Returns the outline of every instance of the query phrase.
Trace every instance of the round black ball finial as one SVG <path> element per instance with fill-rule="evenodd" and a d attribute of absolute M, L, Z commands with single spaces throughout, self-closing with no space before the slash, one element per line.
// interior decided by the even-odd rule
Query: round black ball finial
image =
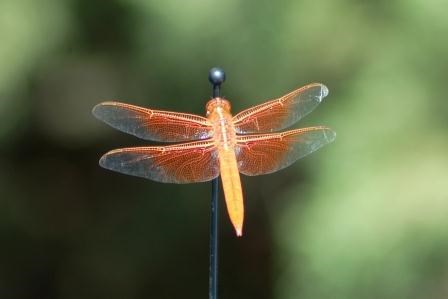
<path fill-rule="evenodd" d="M 225 73 L 223 69 L 218 67 L 214 67 L 210 69 L 209 74 L 209 81 L 214 85 L 219 85 L 223 83 L 225 81 L 226 77 Z"/>

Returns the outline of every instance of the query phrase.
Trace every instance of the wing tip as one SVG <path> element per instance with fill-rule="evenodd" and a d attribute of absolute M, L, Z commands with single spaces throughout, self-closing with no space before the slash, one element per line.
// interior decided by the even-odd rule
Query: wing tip
<path fill-rule="evenodd" d="M 329 143 L 333 142 L 336 138 L 337 133 L 330 128 L 326 127 L 325 127 L 323 131 L 323 133 L 325 137 L 328 142 Z"/>
<path fill-rule="evenodd" d="M 323 99 L 328 96 L 329 92 L 329 90 L 327 86 L 321 83 L 319 83 L 315 82 L 317 83 L 312 83 L 305 86 L 304 88 L 307 89 L 312 89 L 312 96 L 317 99 L 318 103 L 322 102 Z"/>
<path fill-rule="evenodd" d="M 94 117 L 98 118 L 98 113 L 102 104 L 103 103 L 101 103 L 96 105 L 92 108 L 91 112 Z"/>
<path fill-rule="evenodd" d="M 322 84 L 320 84 L 321 86 L 321 100 L 327 96 L 328 96 L 329 92 L 329 90 L 326 85 Z"/>
<path fill-rule="evenodd" d="M 321 83 L 314 83 L 319 87 L 318 94 L 316 96 L 319 103 L 329 94 L 329 90 L 327 86 Z"/>
<path fill-rule="evenodd" d="M 98 163 L 100 167 L 101 166 L 103 168 L 108 169 L 108 167 L 106 167 L 107 157 L 107 153 L 105 154 L 100 158 Z"/>
<path fill-rule="evenodd" d="M 104 107 L 106 104 L 107 106 L 109 102 L 102 102 L 96 105 L 92 108 L 92 113 L 96 118 L 101 120 L 102 115 L 104 111 Z"/>
<path fill-rule="evenodd" d="M 113 165 L 114 161 L 115 154 L 120 153 L 121 153 L 126 149 L 115 149 L 107 152 L 103 155 L 101 157 L 98 162 L 101 167 L 106 169 L 110 169 L 111 170 L 115 168 L 110 165 Z"/>
<path fill-rule="evenodd" d="M 96 118 L 101 119 L 102 115 L 102 112 L 104 112 L 104 108 L 107 106 L 115 106 L 120 102 L 114 101 L 105 101 L 95 105 L 92 109 L 92 113 Z"/>
<path fill-rule="evenodd" d="M 333 142 L 336 138 L 336 132 L 334 131 L 330 128 L 326 126 L 318 126 L 314 127 L 310 127 L 298 129 L 293 130 L 284 132 L 285 133 L 291 133 L 293 134 L 297 132 L 300 133 L 310 132 L 314 132 L 320 136 L 323 134 L 324 137 L 327 142 L 324 144 L 327 144 Z"/>

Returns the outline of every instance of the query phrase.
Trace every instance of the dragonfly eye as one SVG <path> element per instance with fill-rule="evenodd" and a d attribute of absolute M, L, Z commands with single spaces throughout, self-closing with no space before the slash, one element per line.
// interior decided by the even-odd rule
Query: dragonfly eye
<path fill-rule="evenodd" d="M 207 116 L 212 112 L 218 107 L 221 107 L 226 111 L 230 112 L 231 106 L 230 102 L 223 98 L 215 98 L 211 100 L 206 104 L 206 114 Z"/>
<path fill-rule="evenodd" d="M 231 105 L 229 101 L 225 99 L 221 98 L 220 97 L 221 102 L 220 100 L 220 104 L 225 110 L 230 112 L 231 108 Z"/>

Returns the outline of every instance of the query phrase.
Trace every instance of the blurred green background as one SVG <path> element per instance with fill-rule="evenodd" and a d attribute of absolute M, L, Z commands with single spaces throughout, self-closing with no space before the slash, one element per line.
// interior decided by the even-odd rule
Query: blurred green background
<path fill-rule="evenodd" d="M 234 113 L 311 82 L 324 82 L 331 91 L 325 102 L 297 126 L 328 125 L 338 133 L 336 142 L 280 172 L 266 176 L 243 178 L 246 206 L 245 236 L 237 240 L 225 211 L 221 208 L 220 279 L 220 298 L 392 298 L 448 298 L 448 103 L 445 90 L 448 71 L 448 4 L 441 0 L 360 1 L 349 0 L 315 1 L 120 0 L 106 1 L 70 0 L 2 0 L 0 8 L 0 298 L 206 298 L 208 293 L 208 245 L 210 184 L 166 185 L 107 171 L 98 167 L 98 158 L 110 148 L 149 144 L 108 127 L 91 116 L 91 108 L 102 100 L 115 99 L 139 105 L 204 115 L 204 106 L 212 91 L 206 77 L 211 66 L 222 66 L 228 75 L 222 94 L 232 101 Z"/>

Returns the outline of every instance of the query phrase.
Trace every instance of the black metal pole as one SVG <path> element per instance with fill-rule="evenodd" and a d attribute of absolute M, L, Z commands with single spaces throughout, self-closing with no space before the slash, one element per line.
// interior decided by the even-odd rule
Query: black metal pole
<path fill-rule="evenodd" d="M 217 289 L 218 291 L 218 229 L 219 223 L 218 224 L 219 205 L 218 198 L 219 192 L 219 177 L 212 180 L 212 191 L 210 217 L 210 261 L 209 284 L 209 299 L 218 299 Z M 209 72 L 209 80 L 213 87 L 213 98 L 220 97 L 220 92 L 221 85 L 225 80 L 225 72 L 221 68 L 213 67 Z"/>

